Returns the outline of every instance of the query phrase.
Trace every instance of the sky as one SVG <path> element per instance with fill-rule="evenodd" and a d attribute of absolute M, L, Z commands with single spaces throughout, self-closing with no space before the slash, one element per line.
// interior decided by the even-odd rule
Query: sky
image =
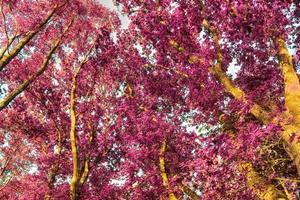
<path fill-rule="evenodd" d="M 113 2 L 113 0 L 98 0 L 96 1 L 108 8 L 117 12 L 119 15 L 121 22 L 121 26 L 124 30 L 125 29 L 128 27 L 129 23 L 129 19 L 125 14 L 124 16 L 121 12 L 121 9 L 115 6 Z"/>

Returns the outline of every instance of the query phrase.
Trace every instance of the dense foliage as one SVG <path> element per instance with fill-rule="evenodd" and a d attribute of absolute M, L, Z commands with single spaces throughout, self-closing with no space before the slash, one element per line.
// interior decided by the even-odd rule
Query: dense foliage
<path fill-rule="evenodd" d="M 101 1 L 91 0 L 25 0 L 19 1 L 1 0 L 0 33 L 0 199 L 30 199 L 35 200 L 74 199 L 150 199 L 218 199 L 222 200 L 259 199 L 265 200 L 280 199 L 300 199 L 300 87 L 299 78 L 300 66 L 300 3 L 296 0 L 222 0 L 115 0 L 115 4 L 130 20 L 129 28 L 122 29 L 118 13 L 101 6 Z"/>

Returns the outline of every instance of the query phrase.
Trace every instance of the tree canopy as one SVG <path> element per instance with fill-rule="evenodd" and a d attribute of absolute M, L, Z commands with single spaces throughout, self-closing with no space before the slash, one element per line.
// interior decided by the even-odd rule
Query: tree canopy
<path fill-rule="evenodd" d="M 2 0 L 0 18 L 0 199 L 49 200 L 68 199 L 75 200 L 122 199 L 126 200 L 159 199 L 177 200 L 182 199 L 251 200 L 300 199 L 300 2 L 296 0 L 223 0 L 114 0 L 115 6 L 130 19 L 129 28 L 122 28 L 119 14 L 103 6 L 99 0 L 21 0 Z"/>

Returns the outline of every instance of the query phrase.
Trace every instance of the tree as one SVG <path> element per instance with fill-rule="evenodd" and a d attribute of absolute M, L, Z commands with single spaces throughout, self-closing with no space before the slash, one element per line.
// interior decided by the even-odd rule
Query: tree
<path fill-rule="evenodd" d="M 200 122 L 205 123 L 214 120 L 215 125 L 219 116 L 235 116 L 234 126 L 234 143 L 241 145 L 250 153 L 246 166 L 250 166 L 248 160 L 253 161 L 256 150 L 262 141 L 267 141 L 266 137 L 272 137 L 265 134 L 276 131 L 299 172 L 299 144 L 295 138 L 299 129 L 298 118 L 299 78 L 295 69 L 297 60 L 293 61 L 286 46 L 285 41 L 289 35 L 293 38 L 298 38 L 299 34 L 295 32 L 300 28 L 294 23 L 299 20 L 295 13 L 299 6 L 298 2 L 267 2 L 247 1 L 243 2 L 227 1 L 222 2 L 216 1 L 182 1 L 178 2 L 162 1 L 157 2 L 123 1 L 117 1 L 123 4 L 125 12 L 129 13 L 133 22 L 132 29 L 143 49 L 151 48 L 155 52 L 156 58 L 155 66 L 172 66 L 172 70 L 189 77 L 188 82 L 194 82 L 187 87 L 186 83 L 178 88 L 187 89 L 190 107 L 196 105 L 193 109 L 199 109 L 199 112 L 204 113 Z M 241 67 L 234 82 L 226 73 L 227 67 L 234 64 Z M 247 181 L 254 191 L 260 181 L 249 180 Z M 251 172 L 248 178 L 262 180 L 255 175 Z M 297 48 L 297 43 L 292 39 L 289 43 Z M 236 158 L 245 158 L 245 155 L 241 156 L 239 151 Z M 278 126 L 284 130 L 273 130 Z M 246 134 L 252 139 L 245 140 Z M 241 160 L 238 165 L 245 166 Z M 221 182 L 218 177 L 218 186 Z M 212 148 L 217 148 L 215 143 Z M 224 176 L 224 170 L 220 175 Z M 215 101 L 206 97 L 214 98 Z M 253 168 L 247 167 L 248 171 Z"/>
<path fill-rule="evenodd" d="M 299 37 L 299 1 L 248 1 L 184 0 L 178 1 L 162 0 L 156 1 L 116 0 L 116 4 L 130 17 L 131 22 L 127 30 L 121 30 L 117 14 L 108 10 L 95 1 L 6 1 L 2 0 L 0 70 L 2 87 L 7 88 L 0 102 L 1 159 L 0 190 L 3 199 L 233 199 L 299 199 L 300 151 L 299 135 L 300 129 Z M 233 72 L 232 67 L 240 68 Z"/>
<path fill-rule="evenodd" d="M 99 99 L 103 92 L 100 87 L 95 87 L 103 77 L 99 76 L 103 70 L 100 66 L 104 67 L 110 63 L 113 49 L 110 33 L 118 29 L 119 23 L 116 14 L 112 13 L 102 6 L 92 1 L 88 2 L 74 1 L 33 2 L 32 7 L 28 8 L 29 1 L 21 2 L 10 2 L 2 1 L 3 24 L 2 29 L 5 34 L 1 42 L 5 44 L 1 61 L 2 72 L 1 80 L 9 89 L 1 100 L 1 133 L 10 135 L 8 137 L 28 138 L 27 142 L 36 159 L 27 161 L 32 165 L 36 165 L 38 170 L 34 176 L 29 176 L 27 172 L 23 177 L 19 176 L 11 177 L 21 186 L 13 195 L 9 190 L 6 198 L 17 199 L 36 199 L 67 198 L 69 192 L 67 185 L 70 170 L 73 171 L 70 192 L 72 200 L 80 195 L 79 189 L 86 181 L 89 171 L 91 159 L 103 159 L 97 148 L 98 144 L 94 144 L 93 133 L 99 129 L 97 124 L 105 111 L 105 105 L 97 104 L 105 98 Z M 86 115 L 75 116 L 73 111 L 76 97 L 82 103 L 76 102 L 77 112 L 89 109 Z M 76 121 L 81 128 L 77 128 L 77 134 L 82 134 L 82 144 L 74 142 Z M 36 20 L 34 16 L 41 16 L 45 12 L 47 16 Z M 75 150 L 81 146 L 82 150 L 79 156 Z M 72 113 L 72 125 L 69 119 L 68 110 Z M 15 145 L 7 145 L 7 149 L 16 148 Z M 16 20 L 15 24 L 5 20 Z M 85 136 L 85 131 L 89 132 L 89 137 Z M 72 146 L 72 151 L 64 151 Z M 67 134 L 69 127 L 71 139 Z M 49 48 L 47 43 L 54 43 Z M 31 190 L 26 189 L 26 185 L 30 186 Z M 80 81 L 80 87 L 75 85 Z M 101 142 L 102 135 L 97 142 Z M 66 159 L 66 163 L 61 162 Z M 73 160 L 73 164 L 68 162 Z M 25 31 L 21 28 L 26 27 Z M 84 77 L 80 76 L 79 71 Z"/>

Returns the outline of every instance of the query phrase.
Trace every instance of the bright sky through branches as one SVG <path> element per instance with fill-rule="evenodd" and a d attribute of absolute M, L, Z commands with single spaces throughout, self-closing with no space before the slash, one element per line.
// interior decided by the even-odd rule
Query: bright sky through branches
<path fill-rule="evenodd" d="M 121 25 L 123 29 L 126 29 L 128 27 L 129 23 L 129 18 L 125 15 L 121 13 L 121 8 L 116 7 L 113 2 L 112 0 L 98 0 L 96 1 L 108 8 L 117 12 L 119 16 L 121 21 Z"/>

